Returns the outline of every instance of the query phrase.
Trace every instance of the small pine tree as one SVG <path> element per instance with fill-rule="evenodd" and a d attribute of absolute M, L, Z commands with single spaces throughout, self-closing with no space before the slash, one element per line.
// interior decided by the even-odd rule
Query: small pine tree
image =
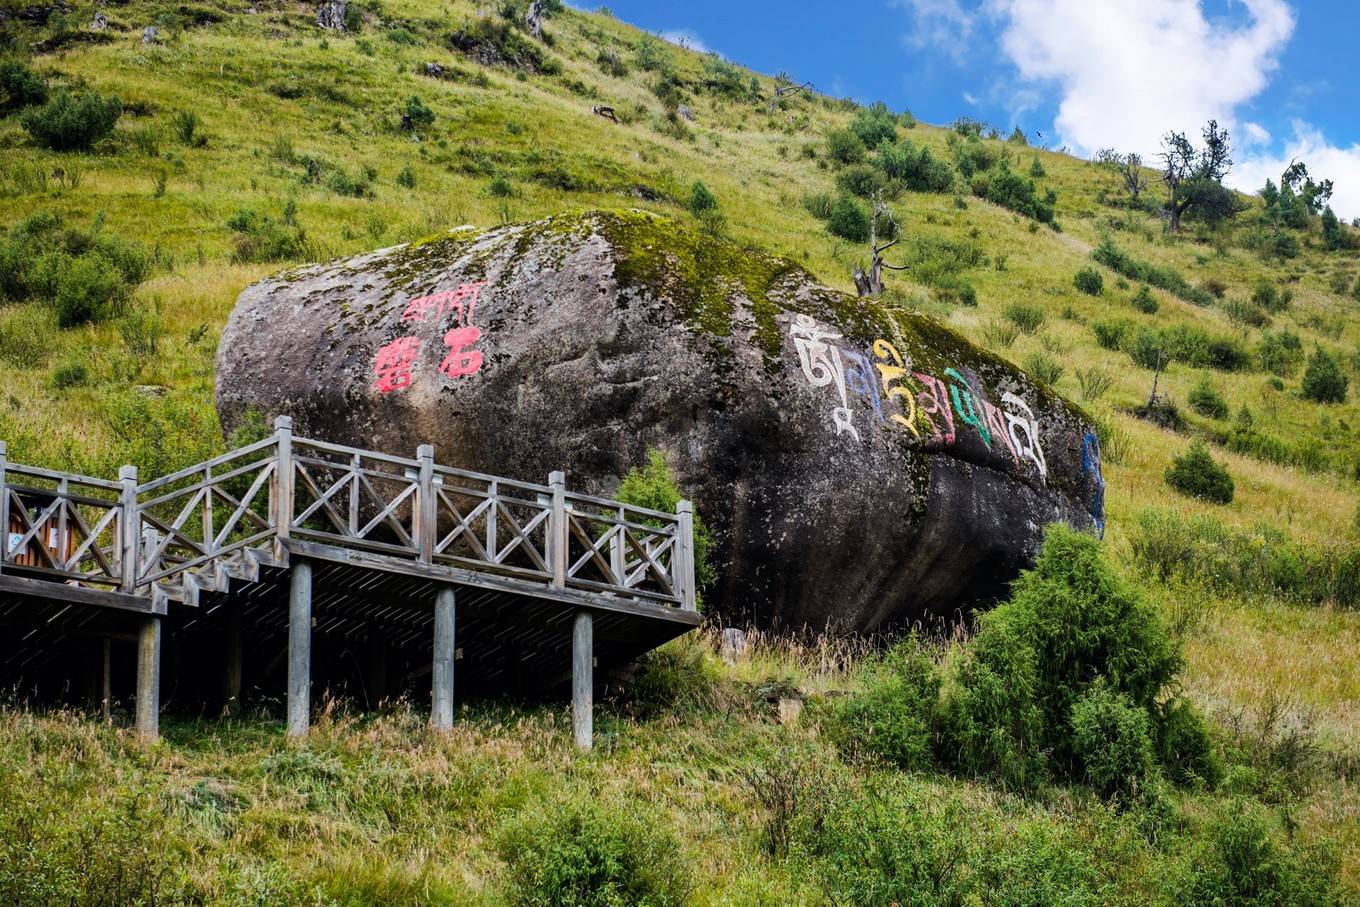
<path fill-rule="evenodd" d="M 708 211 L 715 211 L 720 207 L 717 199 L 702 181 L 697 181 L 692 185 L 690 198 L 687 206 L 689 211 L 697 217 Z"/>
<path fill-rule="evenodd" d="M 1204 416 L 1215 419 L 1226 419 L 1229 413 L 1229 407 L 1224 398 L 1205 376 L 1201 378 L 1200 382 L 1193 388 L 1188 397 L 1188 401 L 1194 410 Z"/>
<path fill-rule="evenodd" d="M 1335 357 L 1319 347 L 1309 359 L 1302 383 L 1302 391 L 1305 398 L 1324 404 L 1345 402 L 1349 380 Z"/>
<path fill-rule="evenodd" d="M 1081 292 L 1093 296 L 1100 296 L 1103 291 L 1103 277 L 1099 271 L 1094 268 L 1087 267 L 1079 270 L 1074 277 L 1074 286 Z"/>
<path fill-rule="evenodd" d="M 1234 496 L 1234 483 L 1225 466 L 1215 461 L 1202 441 L 1194 441 L 1186 453 L 1175 458 L 1165 474 L 1166 483 L 1175 490 L 1185 495 L 1220 504 L 1230 504 Z"/>
<path fill-rule="evenodd" d="M 1154 314 L 1159 310 L 1159 305 L 1158 301 L 1151 291 L 1149 286 L 1142 285 L 1132 301 L 1134 307 L 1145 314 Z"/>

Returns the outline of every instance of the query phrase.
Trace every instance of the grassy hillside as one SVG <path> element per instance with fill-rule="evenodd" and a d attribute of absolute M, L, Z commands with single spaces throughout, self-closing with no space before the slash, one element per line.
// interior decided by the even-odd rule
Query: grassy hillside
<path fill-rule="evenodd" d="M 949 168 L 942 192 L 885 187 L 904 241 L 887 259 L 914 267 L 888 275 L 888 298 L 921 309 L 1045 378 L 1102 422 L 1110 557 L 1150 595 L 1185 646 L 1184 690 L 1239 750 L 1262 754 L 1265 775 L 1302 765 L 1307 782 L 1174 795 L 1166 838 L 1070 786 L 1022 798 L 985 783 L 864 768 L 840 759 L 809 723 L 781 728 L 752 690 L 778 680 L 814 693 L 862 686 L 861 671 L 825 654 L 775 647 L 733 668 L 700 658 L 720 695 L 636 721 L 620 712 L 596 756 L 576 758 L 556 712 L 478 713 L 448 742 L 423 738 L 406 712 L 370 722 L 337 715 L 302 756 L 281 745 L 267 721 L 181 725 L 154 751 L 71 716 L 5 716 L 4 761 L 21 786 L 6 785 L 8 822 L 63 805 L 150 832 L 121 839 L 107 865 L 138 874 L 137 859 L 205 867 L 200 896 L 246 903 L 305 900 L 454 902 L 491 896 L 506 861 L 494 843 L 508 817 L 541 800 L 600 797 L 661 813 L 695 868 L 700 903 L 823 903 L 826 877 L 761 852 L 758 803 L 741 773 L 769 770 L 791 746 L 862 791 L 880 789 L 945 824 L 959 811 L 982 816 L 970 846 L 1030 835 L 1072 849 L 1117 878 L 1118 901 L 1141 900 L 1239 794 L 1248 797 L 1283 837 L 1337 841 L 1345 890 L 1360 898 L 1360 805 L 1354 787 L 1360 751 L 1360 621 L 1355 548 L 1360 391 L 1324 405 L 1302 394 L 1308 357 L 1329 351 L 1353 385 L 1360 369 L 1357 252 L 1328 249 L 1317 219 L 1285 231 L 1299 247 L 1294 258 L 1276 257 L 1258 198 L 1226 227 L 1193 222 L 1173 236 L 1154 212 L 1127 203 L 1111 167 L 894 114 L 891 131 Z M 44 150 L 14 111 L 0 120 L 0 227 L 56 215 L 41 251 L 76 257 L 101 241 L 138 258 L 133 290 L 103 317 L 62 328 L 55 295 L 12 291 L 0 310 L 0 430 L 13 459 L 111 476 L 124 461 L 161 474 L 224 448 L 211 401 L 215 340 L 240 289 L 289 262 L 344 256 L 467 223 L 484 226 L 593 207 L 638 207 L 687 218 L 696 180 L 719 202 L 699 224 L 785 255 L 845 290 L 865 245 L 837 237 L 819 215 L 848 187 L 883 180 L 884 151 L 867 153 L 865 165 L 837 162 L 829 137 L 863 115 L 856 105 L 802 91 L 771 102 L 777 82 L 651 39 L 604 13 L 563 12 L 546 21 L 549 45 L 536 43 L 485 4 L 407 0 L 365 4 L 346 34 L 320 31 L 310 6 L 284 3 L 180 5 L 133 1 L 103 8 L 112 27 L 94 36 L 90 3 L 3 23 L 10 59 L 23 59 L 49 83 L 121 98 L 118 126 L 86 152 Z M 1163 474 L 1195 437 L 1205 440 L 1236 482 L 1231 504 L 1215 505 L 1173 493 Z M 994 203 L 1002 166 L 1055 196 L 1052 227 Z M 1190 302 L 1155 286 L 1137 303 L 1142 280 L 1126 280 L 1092 255 L 1103 245 L 1183 278 Z M 1142 419 L 1158 350 L 1177 353 L 1158 380 L 1182 417 L 1175 431 Z M 83 853 L 89 833 L 71 827 L 47 852 L 56 868 Z M 0 283 L 34 257 L 13 229 L 0 260 Z M 1207 380 L 1224 404 L 1191 405 L 1192 391 Z M 1083 267 L 1103 275 L 1099 296 L 1076 289 Z M 617 124 L 591 112 L 600 103 L 616 110 Z"/>

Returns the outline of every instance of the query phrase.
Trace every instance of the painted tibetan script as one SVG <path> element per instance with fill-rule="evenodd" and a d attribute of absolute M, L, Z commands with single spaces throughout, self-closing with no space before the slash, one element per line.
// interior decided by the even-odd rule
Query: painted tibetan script
<path fill-rule="evenodd" d="M 483 353 L 475 347 L 481 338 L 481 331 L 473 322 L 473 316 L 486 282 L 464 283 L 453 290 L 418 297 L 405 302 L 400 320 L 402 324 L 441 324 L 451 315 L 452 326 L 442 334 L 443 349 L 437 371 L 449 379 L 458 379 L 472 376 L 480 370 L 484 360 Z M 373 367 L 375 378 L 374 386 L 382 395 L 405 390 L 416 382 L 416 373 L 424 340 L 420 336 L 412 334 L 395 338 L 377 351 Z"/>
<path fill-rule="evenodd" d="M 974 433 L 986 447 L 1007 455 L 1018 469 L 1033 469 L 1045 480 L 1049 470 L 1041 443 L 1038 419 L 1025 399 L 1011 392 L 1002 393 L 999 405 L 991 401 L 980 386 L 955 367 L 946 368 L 938 375 L 914 368 L 910 358 L 903 355 L 889 339 L 876 339 L 867 353 L 850 348 L 842 335 L 804 314 L 797 314 L 787 330 L 797 352 L 803 376 L 812 388 L 829 388 L 834 395 L 829 420 L 836 433 L 862 441 L 852 401 L 860 397 L 868 404 L 868 420 L 891 425 L 909 433 L 914 439 L 951 447 L 964 431 Z"/>

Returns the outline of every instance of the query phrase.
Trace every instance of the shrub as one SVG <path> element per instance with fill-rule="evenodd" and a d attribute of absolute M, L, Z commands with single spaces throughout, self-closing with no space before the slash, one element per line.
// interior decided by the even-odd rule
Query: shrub
<path fill-rule="evenodd" d="M 1128 321 L 1120 320 L 1092 322 L 1092 330 L 1099 346 L 1105 349 L 1113 351 L 1120 351 L 1129 335 L 1132 326 Z"/>
<path fill-rule="evenodd" d="M 0 64 L 0 111 L 8 112 L 45 103 L 49 97 L 46 82 L 40 75 L 18 60 L 10 60 Z"/>
<path fill-rule="evenodd" d="M 827 134 L 828 153 L 832 160 L 841 164 L 851 164 L 862 163 L 866 157 L 866 147 L 858 135 L 848 129 L 837 129 Z"/>
<path fill-rule="evenodd" d="M 99 254 L 86 254 L 63 261 L 58 267 L 52 304 L 56 311 L 59 327 L 67 328 L 86 323 L 100 322 L 114 315 L 127 297 L 129 289 L 117 267 Z"/>
<path fill-rule="evenodd" d="M 870 235 L 870 214 L 852 197 L 844 194 L 834 204 L 828 218 L 828 229 L 832 234 L 852 242 L 866 242 Z"/>
<path fill-rule="evenodd" d="M 1159 303 L 1147 285 L 1141 285 L 1137 294 L 1132 298 L 1132 303 L 1137 310 L 1145 314 L 1155 314 L 1159 308 Z"/>
<path fill-rule="evenodd" d="M 1345 402 L 1349 381 L 1336 358 L 1319 347 L 1309 359 L 1302 381 L 1302 393 L 1305 398 L 1324 404 Z"/>
<path fill-rule="evenodd" d="M 881 171 L 868 164 L 855 164 L 845 167 L 837 176 L 837 187 L 841 192 L 863 198 L 871 198 L 876 191 L 884 187 L 885 180 Z"/>
<path fill-rule="evenodd" d="M 1047 316 L 1043 309 L 1036 305 L 1021 303 L 1010 303 L 1003 312 L 1003 316 L 1009 321 L 1016 325 L 1019 330 L 1025 334 L 1031 336 L 1042 330 L 1047 321 Z"/>
<path fill-rule="evenodd" d="M 572 801 L 525 810 L 508 824 L 496 843 L 497 853 L 506 864 L 511 903 L 541 907 L 613 907 L 624 904 L 644 904 L 656 907 L 677 907 L 687 901 L 691 884 L 679 843 L 655 815 L 644 816 L 631 809 L 620 810 L 593 800 L 589 802 Z"/>
<path fill-rule="evenodd" d="M 1009 348 L 1014 344 L 1020 334 L 1019 328 L 1009 321 L 991 321 L 984 325 L 982 332 L 984 338 L 989 346 L 995 348 Z"/>
<path fill-rule="evenodd" d="M 664 454 L 656 449 L 649 449 L 645 466 L 632 469 L 622 480 L 614 495 L 614 500 L 665 513 L 674 513 L 684 496 L 666 462 Z M 697 586 L 701 590 L 708 587 L 716 577 L 716 568 L 709 562 L 713 540 L 711 533 L 698 511 L 693 514 L 694 554 L 694 568 Z"/>
<path fill-rule="evenodd" d="M 1103 291 L 1103 277 L 1097 269 L 1087 267 L 1079 270 L 1074 277 L 1074 285 L 1078 291 L 1093 296 L 1100 296 Z"/>
<path fill-rule="evenodd" d="M 1165 475 L 1166 483 L 1175 490 L 1188 496 L 1220 504 L 1230 504 L 1234 495 L 1234 483 L 1226 468 L 1214 460 L 1202 441 L 1193 442 L 1187 452 L 1174 458 Z"/>
<path fill-rule="evenodd" d="M 1124 695 L 1110 690 L 1104 682 L 1097 682 L 1073 703 L 1071 711 L 1072 742 L 1073 754 L 1089 785 L 1104 796 L 1133 795 L 1145 786 L 1153 766 L 1148 711 L 1135 705 Z"/>
<path fill-rule="evenodd" d="M 851 123 L 850 130 L 859 138 L 866 148 L 877 148 L 882 144 L 895 142 L 897 133 L 897 119 L 882 102 L 877 102 L 867 108 L 862 110 Z"/>
<path fill-rule="evenodd" d="M 414 170 L 408 162 L 398 174 L 395 181 L 398 186 L 409 189 L 414 189 L 417 184 L 416 176 Z"/>
<path fill-rule="evenodd" d="M 112 131 L 122 112 L 122 103 L 116 96 L 104 97 L 92 92 L 76 93 L 63 89 L 41 106 L 29 108 L 22 117 L 22 124 L 36 142 L 45 147 L 58 151 L 87 150 Z"/>
<path fill-rule="evenodd" d="M 836 201 L 834 196 L 823 192 L 804 196 L 803 203 L 804 208 L 815 217 L 821 220 L 827 220 L 830 216 Z"/>
<path fill-rule="evenodd" d="M 1073 743 L 1073 708 L 1101 678 L 1107 689 L 1150 716 L 1162 689 L 1176 676 L 1182 662 L 1155 610 L 1107 564 L 1098 540 L 1058 523 L 1048 528 L 1037 564 L 1015 581 L 1011 599 L 980 618 L 978 631 L 959 665 L 945 705 L 946 752 L 957 754 L 958 767 L 970 773 L 994 774 L 1011 784 L 1024 787 L 1044 780 L 1047 763 L 1077 778 L 1086 772 Z"/>
<path fill-rule="evenodd" d="M 1133 259 L 1117 247 L 1110 237 L 1106 237 L 1092 253 L 1095 260 L 1126 278 L 1147 283 L 1171 293 L 1179 298 L 1201 307 L 1211 305 L 1215 297 L 1206 290 L 1194 287 L 1178 272 L 1168 267 L 1159 267 Z"/>
<path fill-rule="evenodd" d="M 1186 907 L 1216 907 L 1220 905 L 1289 905 L 1293 907 L 1326 907 L 1338 903 L 1336 857 L 1328 850 L 1303 846 L 1289 847 L 1281 843 L 1261 809 L 1240 801 L 1228 805 L 1213 821 L 1207 837 L 1188 854 L 1182 872 L 1171 881 L 1173 901 Z"/>
<path fill-rule="evenodd" d="M 281 221 L 277 221 L 267 215 L 261 215 L 251 209 L 243 209 L 228 220 L 227 225 L 238 234 L 232 260 L 243 263 L 284 261 L 306 258 L 311 254 L 312 248 L 301 225 L 297 223 L 290 203 Z"/>
<path fill-rule="evenodd" d="M 418 132 L 431 126 L 434 122 L 436 117 L 434 113 L 422 100 L 419 96 L 413 95 L 406 99 L 403 109 L 403 114 L 411 129 Z"/>
<path fill-rule="evenodd" d="M 61 363 L 52 373 L 52 384 L 55 389 L 62 390 L 86 384 L 89 379 L 89 371 L 85 363 L 77 361 Z"/>
<path fill-rule="evenodd" d="M 1216 419 L 1226 419 L 1229 413 L 1228 405 L 1221 394 L 1209 381 L 1206 375 L 1191 391 L 1188 397 L 1188 402 L 1195 411 L 1206 417 Z"/>
<path fill-rule="evenodd" d="M 1042 383 L 1053 387 L 1060 380 L 1065 371 L 1063 365 L 1050 355 L 1044 352 L 1036 352 L 1025 360 L 1024 369 L 1033 377 Z"/>
<path fill-rule="evenodd" d="M 1113 376 L 1097 367 L 1093 367 L 1086 369 L 1077 369 L 1075 374 L 1083 401 L 1092 402 L 1099 400 L 1110 388 L 1113 384 Z"/>
<path fill-rule="evenodd" d="M 697 181 L 692 186 L 687 208 L 696 217 L 707 211 L 718 210 L 719 202 L 703 182 Z"/>
<path fill-rule="evenodd" d="M 904 770 L 922 770 L 932 765 L 933 729 L 940 685 L 933 661 L 915 639 L 909 639 L 896 646 L 880 660 L 866 668 L 862 694 L 834 701 L 829 708 L 826 726 L 828 737 L 851 758 L 871 758 Z"/>
<path fill-rule="evenodd" d="M 1277 376 L 1292 377 L 1303 358 L 1301 341 L 1297 334 L 1286 331 L 1276 333 L 1265 333 L 1257 347 L 1257 356 L 1262 368 Z"/>
<path fill-rule="evenodd" d="M 197 131 L 201 123 L 199 116 L 194 111 L 182 111 L 175 115 L 173 122 L 174 130 L 181 143 L 198 147 L 204 144 L 204 136 Z"/>
<path fill-rule="evenodd" d="M 876 161 L 877 165 L 888 177 L 898 180 L 909 190 L 927 192 L 944 192 L 950 190 L 954 183 L 954 173 L 948 162 L 935 157 L 928 149 L 923 147 L 918 150 L 911 142 L 879 146 Z"/>
<path fill-rule="evenodd" d="M 1223 775 L 1223 761 L 1204 718 L 1191 702 L 1182 697 L 1176 697 L 1163 702 L 1157 711 L 1154 726 L 1154 743 L 1158 760 L 1164 768 L 1168 778 L 1179 786 L 1212 789 L 1217 786 Z"/>
<path fill-rule="evenodd" d="M 1041 223 L 1053 224 L 1056 199 L 1051 190 L 1043 200 L 1037 196 L 1034 182 L 1013 172 L 1003 160 L 988 179 L 985 192 L 981 193 L 987 200 Z"/>
<path fill-rule="evenodd" d="M 487 191 L 491 196 L 499 198 L 509 198 L 516 195 L 516 190 L 510 179 L 502 174 L 497 174 L 492 178 L 488 184 Z"/>

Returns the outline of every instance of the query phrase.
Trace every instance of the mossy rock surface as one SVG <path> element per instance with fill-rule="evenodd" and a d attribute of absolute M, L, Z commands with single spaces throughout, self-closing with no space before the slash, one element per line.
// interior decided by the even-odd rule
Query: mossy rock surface
<path fill-rule="evenodd" d="M 1103 482 L 1092 429 L 1074 407 L 1009 364 L 918 313 L 893 309 L 824 287 L 798 266 L 765 252 L 707 237 L 667 219 L 635 210 L 574 214 L 482 232 L 470 228 L 331 264 L 299 269 L 258 283 L 242 293 L 219 346 L 217 397 L 224 427 L 230 432 L 250 410 L 294 417 L 298 434 L 410 456 L 427 441 L 446 465 L 537 482 L 561 468 L 573 489 L 607 495 L 650 448 L 660 448 L 717 538 L 718 582 L 704 600 L 726 618 L 789 627 L 873 629 L 956 608 L 995 595 L 1037 551 L 1045 523 L 1058 520 L 1094 530 L 1102 521 Z"/>

